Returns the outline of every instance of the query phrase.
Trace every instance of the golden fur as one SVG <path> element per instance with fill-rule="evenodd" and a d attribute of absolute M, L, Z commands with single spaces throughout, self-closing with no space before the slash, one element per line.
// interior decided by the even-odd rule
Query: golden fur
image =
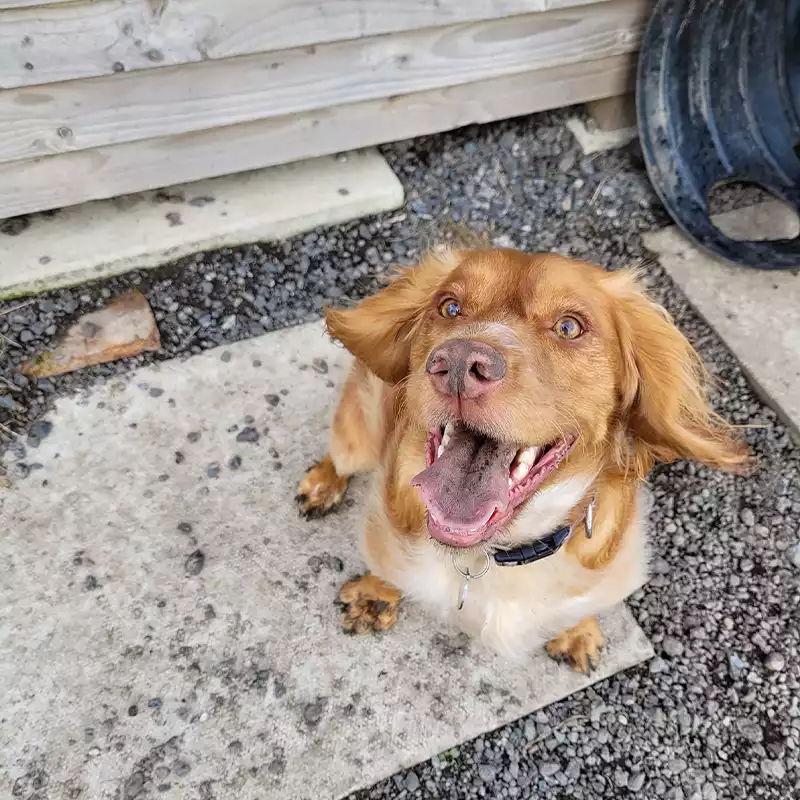
<path fill-rule="evenodd" d="M 532 255 L 510 250 L 449 250 L 427 256 L 420 265 L 402 270 L 386 288 L 349 310 L 328 310 L 327 328 L 356 358 L 334 419 L 328 456 L 308 473 L 299 487 L 301 508 L 305 513 L 325 512 L 341 501 L 349 476 L 359 471 L 375 473 L 362 539 L 362 553 L 372 574 L 347 584 L 340 599 L 349 605 L 344 620 L 350 630 L 383 629 L 393 624 L 401 594 L 417 598 L 506 656 L 520 657 L 549 640 L 548 651 L 585 671 L 596 663 L 603 638 L 593 616 L 624 598 L 646 579 L 647 550 L 643 530 L 642 486 L 653 463 L 686 458 L 731 471 L 744 467 L 747 455 L 728 425 L 710 410 L 704 388 L 705 374 L 698 356 L 667 314 L 644 294 L 634 271 L 609 272 L 585 263 L 553 255 Z M 430 425 L 443 425 L 451 411 L 435 391 L 424 368 L 431 350 L 453 337 L 476 339 L 500 350 L 509 366 L 504 381 L 485 401 L 458 407 L 466 425 L 500 440 L 527 443 L 550 442 L 567 431 L 580 437 L 570 455 L 547 479 L 496 540 L 504 547 L 532 540 L 567 522 L 575 526 L 568 543 L 555 555 L 524 567 L 492 567 L 484 578 L 471 582 L 469 600 L 461 612 L 454 610 L 460 578 L 452 564 L 453 553 L 431 541 L 426 528 L 426 509 L 410 480 L 425 467 L 425 441 Z M 575 315 L 583 322 L 584 335 L 572 342 L 553 336 L 553 326 L 563 314 Z M 456 320 L 442 317 L 437 308 L 444 297 L 457 297 L 463 311 Z M 597 498 L 593 538 L 584 536 L 583 519 L 592 498 Z M 477 563 L 481 553 L 469 550 L 455 554 L 464 564 Z"/>

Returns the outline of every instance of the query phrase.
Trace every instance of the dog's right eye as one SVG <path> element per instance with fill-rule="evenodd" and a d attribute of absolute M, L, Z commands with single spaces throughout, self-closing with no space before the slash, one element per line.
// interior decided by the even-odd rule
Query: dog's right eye
<path fill-rule="evenodd" d="M 439 310 L 441 315 L 446 318 L 453 318 L 459 316 L 461 312 L 461 306 L 454 298 L 449 298 L 440 303 Z"/>
<path fill-rule="evenodd" d="M 461 312 L 461 306 L 458 301 L 453 299 L 452 297 L 449 297 L 439 304 L 439 313 L 444 317 L 451 319 L 458 316 Z"/>

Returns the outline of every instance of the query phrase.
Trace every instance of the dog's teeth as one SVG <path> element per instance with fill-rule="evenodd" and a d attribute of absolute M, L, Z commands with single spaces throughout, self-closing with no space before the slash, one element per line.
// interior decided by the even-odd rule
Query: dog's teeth
<path fill-rule="evenodd" d="M 444 451 L 444 444 L 440 444 L 437 451 L 437 458 L 441 457 Z"/>
<path fill-rule="evenodd" d="M 445 427 L 444 432 L 444 436 L 448 438 L 453 435 L 454 429 L 454 425 L 452 422 L 448 422 Z"/>
<path fill-rule="evenodd" d="M 525 464 L 529 467 L 535 463 L 540 451 L 539 447 L 534 446 L 534 447 L 525 448 L 518 453 L 517 460 L 520 465 Z"/>
<path fill-rule="evenodd" d="M 524 462 L 520 462 L 515 468 L 512 473 L 512 477 L 514 481 L 518 482 L 522 480 L 528 473 L 530 469 L 530 465 Z"/>

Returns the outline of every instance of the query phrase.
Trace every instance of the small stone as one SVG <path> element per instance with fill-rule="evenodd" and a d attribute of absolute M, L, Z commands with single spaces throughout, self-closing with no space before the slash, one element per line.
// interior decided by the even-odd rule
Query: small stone
<path fill-rule="evenodd" d="M 560 172 L 565 173 L 574 167 L 576 162 L 576 154 L 573 152 L 569 152 L 564 156 L 563 156 L 559 162 L 558 168 Z"/>
<path fill-rule="evenodd" d="M 325 697 L 319 697 L 316 701 L 306 704 L 302 713 L 305 721 L 309 727 L 314 728 L 320 723 L 328 704 L 328 699 Z"/>
<path fill-rule="evenodd" d="M 712 783 L 708 782 L 703 786 L 702 793 L 702 800 L 718 800 L 718 795 L 717 791 L 715 787 Z"/>
<path fill-rule="evenodd" d="M 420 782 L 418 777 L 415 772 L 411 771 L 407 776 L 404 783 L 406 789 L 410 792 L 415 792 L 420 786 Z"/>
<path fill-rule="evenodd" d="M 557 774 L 560 770 L 560 765 L 556 762 L 546 762 L 540 765 L 540 773 L 543 777 L 547 778 L 552 777 Z"/>
<path fill-rule="evenodd" d="M 257 430 L 253 427 L 246 427 L 239 432 L 236 437 L 236 441 L 242 443 L 255 443 L 259 440 L 260 436 Z"/>
<path fill-rule="evenodd" d="M 781 672 L 785 667 L 785 659 L 783 655 L 777 652 L 772 652 L 767 657 L 765 661 L 765 665 L 767 669 L 773 672 Z"/>
<path fill-rule="evenodd" d="M 627 782 L 627 788 L 633 792 L 639 792 L 643 788 L 646 778 L 645 774 L 641 772 L 633 772 Z"/>
<path fill-rule="evenodd" d="M 280 402 L 280 397 L 276 394 L 265 394 L 265 399 L 268 404 L 273 407 L 277 406 Z"/>
<path fill-rule="evenodd" d="M 684 646 L 682 642 L 674 637 L 669 636 L 664 639 L 662 646 L 665 653 L 672 658 L 677 658 L 683 655 L 684 651 Z"/>
<path fill-rule="evenodd" d="M 742 720 L 737 725 L 740 734 L 748 741 L 754 744 L 758 744 L 762 742 L 764 738 L 763 731 L 757 722 Z"/>
<path fill-rule="evenodd" d="M 185 534 L 191 534 L 193 530 L 191 523 L 183 521 L 185 522 L 180 522 L 177 526 L 177 530 Z"/>
<path fill-rule="evenodd" d="M 661 674 L 669 671 L 669 667 L 667 663 L 663 658 L 655 657 L 650 661 L 649 668 L 650 675 Z"/>
<path fill-rule="evenodd" d="M 614 780 L 617 786 L 621 788 L 627 787 L 629 780 L 629 775 L 626 770 L 619 768 L 614 771 Z"/>
<path fill-rule="evenodd" d="M 327 361 L 323 358 L 313 358 L 311 364 L 313 369 L 320 374 L 327 374 L 328 370 L 328 366 Z"/>
<path fill-rule="evenodd" d="M 84 584 L 84 588 L 88 591 L 93 591 L 101 587 L 97 579 L 94 575 L 88 575 L 85 579 Z"/>
<path fill-rule="evenodd" d="M 743 524 L 749 527 L 753 527 L 755 524 L 755 516 L 753 511 L 748 508 L 744 508 L 740 513 L 740 518 Z"/>
<path fill-rule="evenodd" d="M 129 717 L 134 717 L 138 715 L 138 707 L 135 705 L 130 705 L 127 712 Z"/>
<path fill-rule="evenodd" d="M 175 451 L 174 456 L 174 460 L 176 464 L 181 464 L 185 461 L 185 457 L 183 453 L 179 451 Z"/>
<path fill-rule="evenodd" d="M 238 740 L 233 740 L 235 741 L 230 742 L 227 748 L 228 752 L 236 756 L 240 755 L 243 751 L 243 747 L 242 742 Z"/>
<path fill-rule="evenodd" d="M 478 774 L 481 780 L 485 783 L 491 783 L 495 781 L 497 769 L 494 765 L 483 763 L 478 766 Z"/>
<path fill-rule="evenodd" d="M 185 562 L 185 570 L 187 575 L 194 576 L 200 574 L 205 565 L 205 556 L 203 552 L 199 550 L 196 550 L 188 556 Z"/>
<path fill-rule="evenodd" d="M 156 710 L 161 708 L 163 704 L 161 698 L 157 697 L 153 697 L 148 702 L 148 707 Z"/>
<path fill-rule="evenodd" d="M 764 776 L 770 778 L 780 781 L 784 778 L 786 773 L 784 765 L 780 760 L 762 759 L 761 764 L 761 771 Z"/>
<path fill-rule="evenodd" d="M 156 387 L 149 388 L 149 395 L 154 398 L 159 397 L 164 394 L 164 390 L 160 388 Z"/>
<path fill-rule="evenodd" d="M 191 443 L 195 443 L 200 440 L 201 436 L 202 435 L 200 431 L 192 431 L 187 434 L 187 440 Z"/>
<path fill-rule="evenodd" d="M 228 465 L 231 470 L 237 470 L 241 467 L 242 463 L 242 459 L 240 455 L 235 455 L 229 460 Z"/>
<path fill-rule="evenodd" d="M 187 762 L 183 761 L 176 761 L 172 766 L 172 772 L 178 777 L 183 777 L 187 775 L 191 770 L 191 766 Z"/>
<path fill-rule="evenodd" d="M 800 570 L 800 543 L 798 543 L 788 549 L 787 554 L 792 565 Z"/>
<path fill-rule="evenodd" d="M 39 420 L 30 427 L 28 438 L 28 444 L 35 447 L 44 439 L 50 435 L 53 429 L 53 424 L 47 420 Z M 32 439 L 36 439 L 36 444 L 33 444 Z"/>
<path fill-rule="evenodd" d="M 730 653 L 728 656 L 728 667 L 730 676 L 735 680 L 741 679 L 747 667 L 747 665 L 739 656 L 734 653 Z"/>
<path fill-rule="evenodd" d="M 218 478 L 221 470 L 219 463 L 213 462 L 208 466 L 207 470 L 207 474 L 209 478 Z"/>
<path fill-rule="evenodd" d="M 662 575 L 670 574 L 671 568 L 668 562 L 661 557 L 655 557 L 651 565 L 651 570 L 653 574 Z"/>
<path fill-rule="evenodd" d="M 687 764 L 685 760 L 678 758 L 670 759 L 667 765 L 667 769 L 674 775 L 679 776 L 685 772 L 687 768 Z"/>
<path fill-rule="evenodd" d="M 319 574 L 322 568 L 322 559 L 318 556 L 311 556 L 307 561 L 308 566 L 314 574 Z"/>
<path fill-rule="evenodd" d="M 221 357 L 221 361 L 225 363 L 229 363 L 231 361 L 232 357 L 232 353 L 230 351 L 226 351 L 222 353 Z"/>
<path fill-rule="evenodd" d="M 535 739 L 537 735 L 537 731 L 535 722 L 531 719 L 526 719 L 524 724 L 524 728 L 523 733 L 525 740 L 529 742 Z"/>

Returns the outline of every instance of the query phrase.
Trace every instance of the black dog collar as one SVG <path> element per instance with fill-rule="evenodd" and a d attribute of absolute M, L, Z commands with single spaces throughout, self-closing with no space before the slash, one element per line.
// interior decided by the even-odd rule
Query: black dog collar
<path fill-rule="evenodd" d="M 555 554 L 569 537 L 572 529 L 570 526 L 563 526 L 558 528 L 546 537 L 512 549 L 504 550 L 496 550 L 493 554 L 494 562 L 501 566 L 517 566 L 530 564 L 547 557 Z"/>

